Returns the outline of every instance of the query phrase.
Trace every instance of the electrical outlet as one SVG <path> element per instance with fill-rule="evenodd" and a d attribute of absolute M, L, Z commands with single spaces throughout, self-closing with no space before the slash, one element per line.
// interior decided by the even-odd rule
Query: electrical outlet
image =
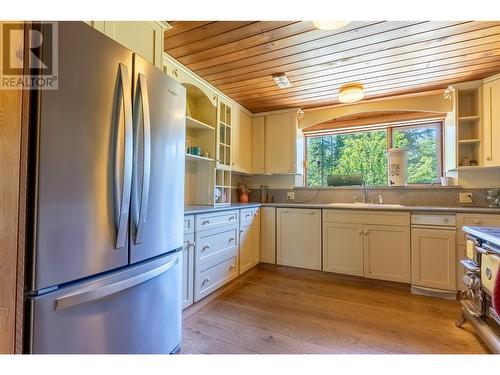
<path fill-rule="evenodd" d="M 463 193 L 459 193 L 459 203 L 464 204 L 473 204 L 472 192 L 465 192 Z"/>
<path fill-rule="evenodd" d="M 295 192 L 291 191 L 290 191 L 288 192 L 287 193 L 287 200 L 294 200 L 295 198 Z"/>

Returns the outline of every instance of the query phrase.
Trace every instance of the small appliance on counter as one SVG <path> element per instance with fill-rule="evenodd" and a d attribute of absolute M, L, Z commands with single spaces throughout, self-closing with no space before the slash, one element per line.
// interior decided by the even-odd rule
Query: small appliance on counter
<path fill-rule="evenodd" d="M 474 227 L 464 226 L 463 231 L 467 234 L 466 251 L 466 258 L 460 261 L 467 271 L 463 281 L 467 288 L 461 295 L 462 315 L 457 322 L 456 326 L 461 326 L 465 320 L 469 321 L 492 352 L 500 354 L 500 325 L 499 306 L 494 307 L 493 302 L 495 297 L 500 291 L 495 289 L 500 265 L 500 227 Z"/>

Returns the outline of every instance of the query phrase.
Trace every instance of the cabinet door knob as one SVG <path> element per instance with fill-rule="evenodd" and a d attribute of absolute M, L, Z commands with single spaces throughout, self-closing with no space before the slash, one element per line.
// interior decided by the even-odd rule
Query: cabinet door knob
<path fill-rule="evenodd" d="M 210 277 L 207 277 L 203 280 L 202 285 L 204 285 L 210 281 Z"/>
<path fill-rule="evenodd" d="M 477 219 L 475 219 L 474 222 L 474 224 L 480 224 L 481 221 Z"/>
<path fill-rule="evenodd" d="M 364 235 L 368 235 L 369 231 L 368 233 L 368 230 L 364 230 L 364 233 L 363 231 Z"/>
<path fill-rule="evenodd" d="M 231 270 L 235 268 L 235 266 L 233 263 L 229 268 L 229 270 Z"/>
<path fill-rule="evenodd" d="M 363 230 L 359 230 L 358 233 L 360 235 L 364 234 L 363 233 Z"/>

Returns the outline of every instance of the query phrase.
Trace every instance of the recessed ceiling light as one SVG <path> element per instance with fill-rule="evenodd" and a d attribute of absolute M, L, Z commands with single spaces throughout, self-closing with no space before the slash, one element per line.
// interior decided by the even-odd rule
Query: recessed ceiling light
<path fill-rule="evenodd" d="M 313 25 L 317 28 L 321 30 L 335 30 L 344 27 L 350 23 L 350 21 L 313 21 Z"/>
<path fill-rule="evenodd" d="M 276 73 L 278 74 L 273 74 L 273 79 L 278 86 L 278 87 L 283 88 L 288 88 L 292 86 L 291 82 L 285 74 L 286 73 Z"/>
<path fill-rule="evenodd" d="M 362 84 L 358 83 L 350 83 L 344 85 L 340 87 L 338 98 L 341 103 L 349 103 L 356 102 L 364 98 L 364 89 Z"/>

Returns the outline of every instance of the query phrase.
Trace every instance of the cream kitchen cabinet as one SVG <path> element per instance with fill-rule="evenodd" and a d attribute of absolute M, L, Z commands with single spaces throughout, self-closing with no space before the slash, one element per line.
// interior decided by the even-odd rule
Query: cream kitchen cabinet
<path fill-rule="evenodd" d="M 406 283 L 410 283 L 410 228 L 382 225 L 364 225 L 363 235 L 365 236 L 364 241 L 364 277 Z"/>
<path fill-rule="evenodd" d="M 194 253 L 195 249 L 194 232 L 194 215 L 189 215 L 184 217 L 184 233 L 183 256 L 182 288 L 182 307 L 183 309 L 193 304 L 194 280 Z"/>
<path fill-rule="evenodd" d="M 413 227 L 412 232 L 411 260 L 412 266 L 412 285 L 451 291 L 456 291 L 456 268 L 457 264 L 456 249 L 455 230 L 437 229 Z"/>
<path fill-rule="evenodd" d="M 410 215 L 406 212 L 375 211 L 335 210 L 323 210 L 323 270 L 332 272 L 362 276 L 370 278 L 409 283 L 410 279 Z"/>
<path fill-rule="evenodd" d="M 265 148 L 264 152 L 265 174 L 303 174 L 303 138 L 301 130 L 298 127 L 297 111 L 288 112 L 268 115 L 265 116 Z"/>
<path fill-rule="evenodd" d="M 253 211 L 252 237 L 253 242 L 252 243 L 252 264 L 255 265 L 259 264 L 261 261 L 261 208 L 255 208 Z"/>
<path fill-rule="evenodd" d="M 363 225 L 352 223 L 323 223 L 323 271 L 360 276 L 363 276 Z"/>
<path fill-rule="evenodd" d="M 169 26 L 166 22 L 158 21 L 89 21 L 88 24 L 115 40 L 124 46 L 137 53 L 151 63 L 161 69 L 163 68 L 163 62 L 164 32 Z"/>
<path fill-rule="evenodd" d="M 277 218 L 276 232 L 277 240 L 277 264 L 317 270 L 321 269 L 321 209 L 287 208 L 277 208 Z"/>
<path fill-rule="evenodd" d="M 239 270 L 240 274 L 245 272 L 260 263 L 260 219 L 259 208 L 250 208 L 248 209 L 242 209 L 240 217 L 240 238 L 239 261 Z"/>
<path fill-rule="evenodd" d="M 262 207 L 260 210 L 261 221 L 260 226 L 260 254 L 261 262 L 275 264 L 276 262 L 276 209 L 273 207 Z"/>
<path fill-rule="evenodd" d="M 483 159 L 482 166 L 500 166 L 500 99 L 500 75 L 497 75 L 484 80 L 483 91 L 483 127 L 482 131 L 483 145 Z"/>
<path fill-rule="evenodd" d="M 241 224 L 240 235 L 239 262 L 239 273 L 241 274 L 252 268 L 252 248 L 253 244 L 252 229 L 252 223 Z"/>
<path fill-rule="evenodd" d="M 232 150 L 232 171 L 250 174 L 252 171 L 251 155 L 252 137 L 252 121 L 251 117 L 238 108 L 233 107 L 232 141 L 231 152 Z"/>
<path fill-rule="evenodd" d="M 252 117 L 251 132 L 251 170 L 252 174 L 265 174 L 265 132 L 265 116 Z"/>
<path fill-rule="evenodd" d="M 184 309 L 189 306 L 192 305 L 193 301 L 194 261 L 194 250 L 195 246 L 194 237 L 194 233 L 184 234 L 183 257 L 183 262 L 182 285 L 182 308 Z"/>

